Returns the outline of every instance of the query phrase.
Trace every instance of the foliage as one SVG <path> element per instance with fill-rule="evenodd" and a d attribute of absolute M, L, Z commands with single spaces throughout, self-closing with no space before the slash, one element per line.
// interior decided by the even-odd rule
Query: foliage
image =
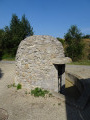
<path fill-rule="evenodd" d="M 26 92 L 25 90 L 25 94 L 28 94 L 27 90 Z"/>
<path fill-rule="evenodd" d="M 2 58 L 3 52 L 3 42 L 4 30 L 2 29 L 0 29 L 0 60 Z"/>
<path fill-rule="evenodd" d="M 65 37 L 65 41 L 67 45 L 66 50 L 66 56 L 67 56 L 71 57 L 73 61 L 76 61 L 81 59 L 83 54 L 84 44 L 82 40 L 82 34 L 78 28 L 76 28 L 78 27 L 74 25 L 72 26 L 71 26 L 67 33 L 66 33 L 64 37 Z"/>
<path fill-rule="evenodd" d="M 72 62 L 68 64 L 75 65 L 90 65 L 90 60 L 79 60 L 81 61 L 73 62 Z"/>
<path fill-rule="evenodd" d="M 85 35 L 81 38 L 87 39 L 90 39 L 90 35 Z"/>
<path fill-rule="evenodd" d="M 50 94 L 49 92 L 49 97 L 54 97 L 51 92 Z"/>
<path fill-rule="evenodd" d="M 22 85 L 20 83 L 17 85 L 16 86 L 14 82 L 13 84 L 7 85 L 8 88 L 14 87 L 18 88 L 16 89 L 18 90 L 22 88 Z"/>
<path fill-rule="evenodd" d="M 21 89 L 22 87 L 23 86 L 19 83 L 17 86 L 17 90 Z"/>
<path fill-rule="evenodd" d="M 25 92 L 26 95 L 31 93 L 26 91 Z"/>
<path fill-rule="evenodd" d="M 63 47 L 65 43 L 65 40 L 61 38 L 57 37 L 57 39 L 62 43 Z"/>
<path fill-rule="evenodd" d="M 21 21 L 16 14 L 13 14 L 12 17 L 11 21 L 9 26 L 4 26 L 6 27 L 2 30 L 1 28 L 0 33 L 0 54 L 1 52 L 0 56 L 1 58 L 3 55 L 7 55 L 8 54 L 10 56 L 14 57 L 16 53 L 19 43 L 28 36 L 30 36 L 34 34 L 33 32 L 33 28 L 31 26 L 29 22 L 25 16 L 26 15 L 23 15 Z M 1 53 L 2 55 L 1 57 Z"/>
<path fill-rule="evenodd" d="M 11 61 L 15 60 L 15 57 L 10 54 L 6 53 L 2 56 L 3 61 L 4 60 L 9 60 Z"/>
<path fill-rule="evenodd" d="M 18 87 L 14 84 L 16 83 L 14 83 L 7 86 L 9 88 L 14 87 Z"/>
<path fill-rule="evenodd" d="M 41 90 L 43 89 L 36 87 L 38 88 L 36 88 L 33 90 L 31 90 L 31 95 L 34 95 L 36 97 L 42 96 L 42 97 L 46 96 L 44 95 L 50 93 L 46 90 Z"/>
<path fill-rule="evenodd" d="M 7 85 L 8 88 L 11 88 L 12 87 L 12 83 L 11 85 Z"/>
<path fill-rule="evenodd" d="M 22 88 L 22 85 L 20 83 L 17 85 L 16 86 L 14 82 L 13 84 L 7 85 L 8 88 L 14 87 L 18 88 L 16 89 L 18 90 Z"/>
<path fill-rule="evenodd" d="M 88 59 L 90 60 L 90 52 L 88 55 Z"/>

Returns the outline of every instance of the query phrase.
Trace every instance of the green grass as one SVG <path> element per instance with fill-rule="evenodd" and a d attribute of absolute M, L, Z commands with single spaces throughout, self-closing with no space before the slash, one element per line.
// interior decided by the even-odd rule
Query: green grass
<path fill-rule="evenodd" d="M 52 93 L 49 93 L 49 97 L 53 97 Z"/>
<path fill-rule="evenodd" d="M 13 84 L 7 85 L 8 88 L 15 87 L 17 87 L 14 82 Z"/>
<path fill-rule="evenodd" d="M 25 92 L 26 95 L 31 93 L 26 91 Z"/>
<path fill-rule="evenodd" d="M 42 96 L 42 97 L 46 96 L 44 95 L 49 93 L 49 91 L 45 90 L 41 90 L 43 89 L 36 87 L 38 88 L 36 88 L 33 90 L 31 90 L 31 95 L 34 95 L 36 97 Z"/>
<path fill-rule="evenodd" d="M 14 87 L 18 88 L 16 89 L 18 90 L 22 88 L 22 85 L 20 83 L 16 86 L 14 82 L 13 84 L 7 85 L 8 88 Z"/>
<path fill-rule="evenodd" d="M 6 54 L 2 56 L 2 60 L 7 60 L 14 61 L 15 60 L 15 56 L 11 56 L 11 55 Z"/>
<path fill-rule="evenodd" d="M 17 90 L 21 89 L 22 87 L 22 85 L 20 84 L 17 85 Z"/>
<path fill-rule="evenodd" d="M 90 65 L 90 60 L 84 60 L 80 61 L 68 63 L 71 65 Z"/>

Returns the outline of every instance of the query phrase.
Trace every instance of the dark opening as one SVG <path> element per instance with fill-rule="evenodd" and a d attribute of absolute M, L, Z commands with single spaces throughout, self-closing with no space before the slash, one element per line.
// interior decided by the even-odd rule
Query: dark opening
<path fill-rule="evenodd" d="M 64 94 L 65 86 L 65 82 L 64 84 L 65 80 L 63 82 L 62 76 L 65 71 L 65 64 L 56 64 L 54 65 L 58 72 L 58 92 L 62 93 L 63 94 Z"/>

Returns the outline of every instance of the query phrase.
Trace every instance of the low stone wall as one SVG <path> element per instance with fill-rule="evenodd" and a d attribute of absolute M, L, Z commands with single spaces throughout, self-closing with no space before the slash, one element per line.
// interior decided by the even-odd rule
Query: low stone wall
<path fill-rule="evenodd" d="M 66 79 L 74 85 L 77 86 L 78 89 L 81 95 L 82 91 L 83 93 L 84 87 L 81 81 L 83 79 L 81 78 L 80 77 L 75 75 L 71 73 L 65 72 Z"/>

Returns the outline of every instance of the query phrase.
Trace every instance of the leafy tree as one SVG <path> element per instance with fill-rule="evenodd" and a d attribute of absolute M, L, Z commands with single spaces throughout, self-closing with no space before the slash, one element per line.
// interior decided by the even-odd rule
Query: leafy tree
<path fill-rule="evenodd" d="M 3 52 L 3 42 L 4 30 L 2 29 L 0 29 L 0 59 L 1 59 Z"/>
<path fill-rule="evenodd" d="M 12 18 L 10 24 L 10 31 L 11 37 L 10 41 L 11 45 L 10 43 L 10 50 L 11 48 L 10 53 L 13 55 L 15 55 L 17 50 L 18 46 L 22 39 L 22 37 L 20 33 L 21 33 L 21 29 L 20 20 L 18 17 L 18 15 L 17 17 L 14 13 L 12 16 Z"/>
<path fill-rule="evenodd" d="M 64 37 L 65 39 L 66 45 L 67 43 L 66 52 L 66 56 L 67 56 L 71 57 L 73 61 L 76 61 L 81 59 L 83 54 L 84 44 L 82 40 L 82 34 L 79 29 L 78 29 L 76 25 L 72 25 L 68 31 L 65 35 Z"/>
<path fill-rule="evenodd" d="M 4 30 L 3 48 L 4 54 L 8 54 L 12 56 L 15 56 L 19 43 L 28 36 L 30 36 L 34 34 L 33 32 L 33 28 L 31 26 L 29 22 L 26 18 L 25 15 L 23 15 L 21 21 L 16 14 L 13 14 L 12 17 L 9 28 L 7 25 Z"/>
<path fill-rule="evenodd" d="M 4 29 L 3 42 L 2 41 L 3 45 L 3 50 L 5 54 L 6 50 L 8 53 L 10 51 L 12 43 L 11 42 L 12 39 L 9 27 L 7 25 Z"/>
<path fill-rule="evenodd" d="M 85 35 L 81 38 L 90 39 L 90 35 Z"/>
<path fill-rule="evenodd" d="M 4 31 L 5 30 L 0 29 L 0 51 L 2 51 L 2 42 Z"/>
<path fill-rule="evenodd" d="M 60 41 L 64 47 L 65 44 L 65 40 L 61 38 L 57 37 L 58 41 Z"/>
<path fill-rule="evenodd" d="M 33 29 L 30 24 L 26 17 L 24 16 L 26 15 L 23 15 L 21 21 L 21 27 L 22 25 L 21 29 L 22 33 L 23 37 L 22 35 L 23 39 L 28 36 L 32 36 L 34 34 Z"/>

